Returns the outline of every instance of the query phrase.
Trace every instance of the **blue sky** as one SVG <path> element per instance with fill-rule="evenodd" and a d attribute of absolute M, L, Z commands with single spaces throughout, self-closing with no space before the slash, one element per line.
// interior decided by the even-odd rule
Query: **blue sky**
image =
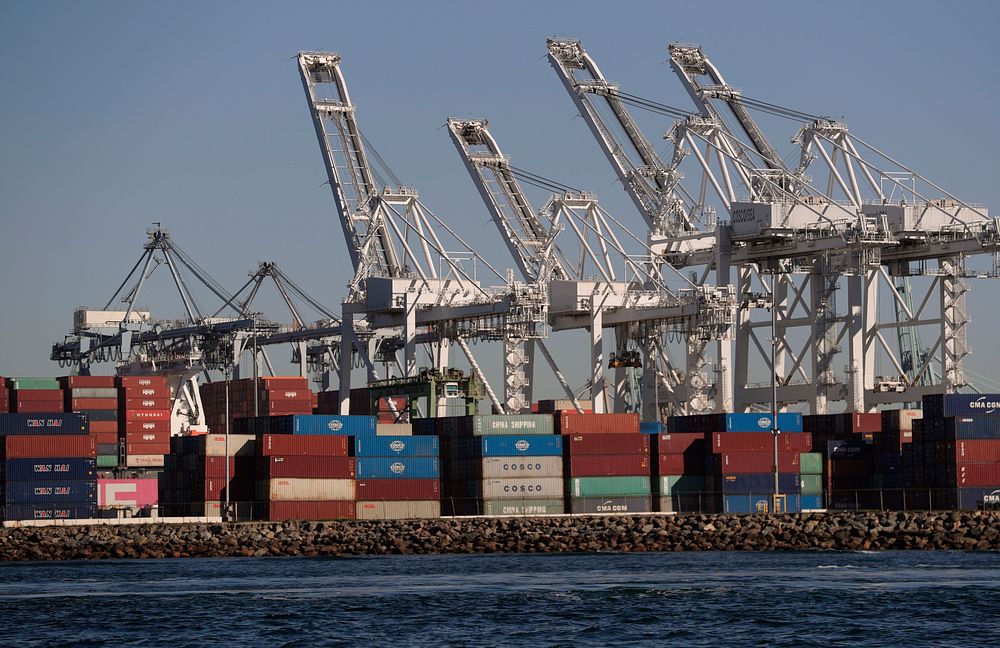
<path fill-rule="evenodd" d="M 424 202 L 487 253 L 497 265 L 510 265 L 474 187 L 442 126 L 448 116 L 489 116 L 494 133 L 516 165 L 599 193 L 605 208 L 641 223 L 544 56 L 547 36 L 579 36 L 609 77 L 632 93 L 685 108 L 691 103 L 665 62 L 668 41 L 701 43 L 732 84 L 774 103 L 847 118 L 852 130 L 969 201 L 1000 205 L 997 125 L 1000 6 L 995 3 L 883 2 L 804 3 L 800 2 L 509 2 L 499 3 L 437 2 L 206 2 L 7 2 L 0 4 L 0 295 L 0 375 L 53 375 L 61 372 L 48 358 L 50 344 L 69 332 L 76 305 L 102 306 L 138 257 L 150 222 L 163 222 L 179 244 L 228 288 L 241 285 L 258 260 L 275 259 L 300 285 L 326 304 L 337 306 L 351 271 L 294 61 L 298 49 L 338 50 L 364 131 L 403 182 L 418 188 Z M 970 366 L 989 374 L 997 343 L 989 330 L 1000 285 L 974 283 Z M 148 303 L 160 317 L 181 316 L 180 302 L 151 285 Z M 670 126 L 646 120 L 651 140 Z"/>

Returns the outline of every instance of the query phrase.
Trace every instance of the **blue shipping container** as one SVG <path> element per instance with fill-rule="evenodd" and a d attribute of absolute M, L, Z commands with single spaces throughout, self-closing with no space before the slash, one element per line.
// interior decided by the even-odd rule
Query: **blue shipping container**
<path fill-rule="evenodd" d="M 51 504 L 12 504 L 0 508 L 2 512 L 0 518 L 8 520 L 38 520 L 61 519 L 93 519 L 97 517 L 97 507 L 95 502 L 68 502 L 55 505 Z"/>
<path fill-rule="evenodd" d="M 438 458 L 424 457 L 363 457 L 356 460 L 356 479 L 384 479 L 388 478 L 409 479 L 424 479 L 441 478 Z"/>
<path fill-rule="evenodd" d="M 109 410 L 78 410 L 77 413 L 86 416 L 89 421 L 117 421 L 119 417 L 119 412 L 116 408 Z"/>
<path fill-rule="evenodd" d="M 49 479 L 45 480 L 19 481 L 6 481 L 5 501 L 8 503 L 49 504 L 67 502 L 96 502 L 97 498 L 96 480 L 66 480 Z"/>
<path fill-rule="evenodd" d="M 562 437 L 557 435 L 490 435 L 481 437 L 453 440 L 453 446 L 459 455 L 478 457 L 532 456 L 562 456 Z"/>
<path fill-rule="evenodd" d="M 814 495 L 799 495 L 799 500 L 800 510 L 813 510 L 824 509 L 825 507 L 822 495 Z"/>
<path fill-rule="evenodd" d="M 9 459 L 3 464 L 3 473 L 0 478 L 10 481 L 28 481 L 42 479 L 52 479 L 83 480 L 95 478 L 96 460 L 88 458 L 35 459 L 27 458 Z"/>
<path fill-rule="evenodd" d="M 946 429 L 950 434 L 953 430 L 955 439 L 1000 439 L 1000 417 L 988 416 L 961 416 L 945 421 Z"/>
<path fill-rule="evenodd" d="M 943 412 L 945 417 L 964 416 L 989 416 L 1000 417 L 1000 394 L 946 394 L 943 398 Z"/>
<path fill-rule="evenodd" d="M 289 415 L 285 416 L 271 417 L 270 433 L 281 434 L 338 435 L 363 436 L 376 434 L 376 417 L 366 415 Z"/>
<path fill-rule="evenodd" d="M 957 493 L 957 508 L 961 510 L 1000 510 L 1000 488 L 992 487 L 984 488 L 964 488 L 956 489 Z"/>
<path fill-rule="evenodd" d="M 773 473 L 755 473 L 751 474 L 725 475 L 715 480 L 721 487 L 721 491 L 725 494 L 771 494 L 774 489 L 774 478 Z M 786 493 L 797 493 L 802 489 L 798 473 L 779 473 L 779 492 Z"/>
<path fill-rule="evenodd" d="M 751 432 L 770 431 L 772 427 L 772 415 L 768 413 L 735 413 L 726 415 L 726 431 L 733 432 Z M 801 413 L 778 413 L 778 427 L 781 432 L 803 432 L 803 419 Z"/>
<path fill-rule="evenodd" d="M 658 435 L 664 432 L 664 427 L 662 423 L 653 421 L 655 422 L 640 422 L 640 432 L 644 434 Z"/>
<path fill-rule="evenodd" d="M 771 512 L 772 506 L 771 495 L 724 495 L 723 500 L 723 512 L 742 514 L 764 512 Z M 788 494 L 785 499 L 786 507 L 786 512 L 798 512 L 800 508 L 800 494 Z"/>
<path fill-rule="evenodd" d="M 32 435 L 55 434 L 65 435 L 72 434 L 89 434 L 89 424 L 87 418 L 79 413 L 12 413 L 10 414 L 0 414 L 0 436 L 17 435 Z"/>
<path fill-rule="evenodd" d="M 439 457 L 439 437 L 427 435 L 428 436 L 360 436 L 355 439 L 354 448 L 356 457 L 391 457 L 398 456 L 421 457 Z"/>

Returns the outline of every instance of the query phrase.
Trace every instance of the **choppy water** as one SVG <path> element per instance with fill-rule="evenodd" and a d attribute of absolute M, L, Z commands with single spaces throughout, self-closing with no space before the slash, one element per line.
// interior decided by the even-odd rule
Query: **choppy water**
<path fill-rule="evenodd" d="M 876 646 L 942 645 L 957 646 L 1000 645 L 1000 554 L 947 552 L 735 553 L 522 556 L 518 555 L 279 559 L 201 559 L 0 564 L 0 646 L 165 646 L 472 645 L 498 646 L 543 645 L 590 646 L 618 645 L 795 646 L 865 645 Z"/>

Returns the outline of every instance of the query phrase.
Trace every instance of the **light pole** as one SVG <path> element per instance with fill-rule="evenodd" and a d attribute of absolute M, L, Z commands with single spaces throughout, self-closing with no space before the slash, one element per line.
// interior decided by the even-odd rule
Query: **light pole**
<path fill-rule="evenodd" d="M 772 507 L 773 511 L 777 512 L 780 494 L 779 477 L 778 450 L 779 446 L 778 439 L 780 432 L 778 424 L 778 411 L 777 384 L 778 378 L 776 361 L 778 341 L 776 333 L 777 313 L 776 288 L 777 282 L 777 271 L 772 271 L 771 294 L 771 355 L 772 427 L 773 443 L 774 481 L 773 485 L 774 489 L 773 503 Z"/>

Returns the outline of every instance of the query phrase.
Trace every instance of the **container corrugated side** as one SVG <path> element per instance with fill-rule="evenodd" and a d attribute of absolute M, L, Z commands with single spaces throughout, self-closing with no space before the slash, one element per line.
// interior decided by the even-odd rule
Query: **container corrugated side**
<path fill-rule="evenodd" d="M 4 472 L 0 476 L 0 480 L 24 481 L 55 478 L 73 480 L 82 480 L 94 477 L 96 468 L 95 458 L 47 458 L 43 459 L 27 458 L 19 459 L 10 459 L 0 465 Z"/>
<path fill-rule="evenodd" d="M 489 435 L 476 438 L 460 438 L 449 440 L 453 455 L 468 456 L 498 457 L 535 456 L 561 456 L 563 449 L 562 437 L 557 435 Z"/>
<path fill-rule="evenodd" d="M 491 516 L 519 516 L 552 515 L 562 514 L 566 512 L 565 501 L 561 498 L 521 498 L 519 499 L 485 499 L 480 502 L 482 515 Z"/>
<path fill-rule="evenodd" d="M 333 500 L 355 500 L 355 481 L 350 479 L 316 479 L 294 478 L 273 478 L 259 481 L 258 494 L 262 499 L 273 501 L 310 501 Z"/>
<path fill-rule="evenodd" d="M 561 457 L 547 456 L 538 457 L 492 457 L 461 459 L 452 459 L 447 462 L 448 476 L 453 479 L 467 478 L 472 479 L 526 477 L 554 477 L 561 478 L 563 474 L 563 461 Z"/>
<path fill-rule="evenodd" d="M 705 453 L 707 446 L 704 433 L 672 433 L 650 435 L 651 442 L 650 453 L 655 454 L 684 453 L 686 452 Z"/>
<path fill-rule="evenodd" d="M 36 436 L 18 435 L 0 438 L 0 446 L 3 450 L 3 456 L 8 459 L 21 458 L 52 458 L 77 457 L 92 458 L 96 456 L 96 442 L 92 436 L 84 434 L 60 435 L 50 434 Z"/>
<path fill-rule="evenodd" d="M 621 413 L 611 414 L 582 414 L 570 411 L 560 411 L 556 416 L 558 423 L 558 434 L 584 434 L 599 433 L 624 434 L 640 434 L 640 422 L 638 414 Z"/>
<path fill-rule="evenodd" d="M 962 488 L 981 487 L 996 487 L 1000 488 L 1000 464 L 958 464 L 957 469 L 956 482 L 958 487 Z"/>
<path fill-rule="evenodd" d="M 626 434 L 589 433 L 585 434 L 563 435 L 563 452 L 570 456 L 587 454 L 594 455 L 649 453 L 651 444 L 649 435 L 634 434 Z"/>
<path fill-rule="evenodd" d="M 657 495 L 669 496 L 679 493 L 693 493 L 702 492 L 709 490 L 706 478 L 701 475 L 669 475 L 659 477 L 655 482 L 658 487 Z"/>
<path fill-rule="evenodd" d="M 370 520 L 425 519 L 441 517 L 441 505 L 439 501 L 424 500 L 420 501 L 357 501 L 355 508 L 356 518 Z"/>
<path fill-rule="evenodd" d="M 566 481 L 570 497 L 636 496 L 648 496 L 651 492 L 651 484 L 649 476 L 619 476 L 615 477 L 570 477 Z"/>
<path fill-rule="evenodd" d="M 355 502 L 351 500 L 331 501 L 269 501 L 263 508 L 263 519 L 272 521 L 295 520 L 322 520 L 355 519 L 356 507 Z"/>
<path fill-rule="evenodd" d="M 424 436 L 363 436 L 355 439 L 355 457 L 389 457 L 394 456 L 417 457 L 438 457 L 440 452 L 440 444 L 437 436 L 428 435 Z"/>
<path fill-rule="evenodd" d="M 570 513 L 577 514 L 608 514 L 631 513 L 644 513 L 652 511 L 652 497 L 648 496 L 622 496 L 600 497 L 572 497 L 567 499 L 566 503 Z"/>
<path fill-rule="evenodd" d="M 57 504 L 13 504 L 3 507 L 3 519 L 20 521 L 29 520 L 89 519 L 97 519 L 97 507 L 95 502 L 68 502 Z"/>
<path fill-rule="evenodd" d="M 70 388 L 67 392 L 70 399 L 117 399 L 118 395 L 118 390 L 113 387 L 81 387 L 77 388 Z"/>
<path fill-rule="evenodd" d="M 97 485 L 98 507 L 129 507 L 137 509 L 158 504 L 158 480 L 154 478 L 148 479 L 97 479 Z"/>
<path fill-rule="evenodd" d="M 763 452 L 732 452 L 715 455 L 716 465 L 721 474 L 764 473 L 774 471 L 774 458 L 773 453 Z M 798 473 L 800 468 L 798 452 L 778 452 L 778 471 L 786 473 Z"/>
<path fill-rule="evenodd" d="M 804 495 L 809 495 L 822 494 L 823 490 L 823 479 L 822 475 L 802 474 L 800 477 L 800 492 Z"/>
<path fill-rule="evenodd" d="M 320 456 L 299 456 L 293 455 L 285 456 L 274 455 L 262 458 L 257 464 L 257 477 L 262 478 L 293 477 L 306 478 L 353 479 L 356 475 L 355 470 L 355 461 L 354 457 Z"/>
<path fill-rule="evenodd" d="M 485 435 L 550 435 L 554 433 L 553 419 L 551 415 L 529 414 L 520 414 L 516 415 L 483 415 L 467 417 L 471 425 L 471 433 L 476 436 Z"/>
<path fill-rule="evenodd" d="M 600 477 L 650 475 L 650 457 L 645 454 L 592 455 L 566 456 L 564 468 L 566 474 L 571 477 Z"/>
<path fill-rule="evenodd" d="M 993 439 L 967 440 L 963 439 L 956 441 L 955 445 L 956 449 L 956 460 L 961 463 L 1000 463 L 1000 439 Z"/>
<path fill-rule="evenodd" d="M 199 447 L 197 453 L 204 456 L 227 456 L 227 434 L 209 434 L 197 438 Z M 236 456 L 253 455 L 256 447 L 256 437 L 251 435 L 228 434 L 228 456 Z"/>
<path fill-rule="evenodd" d="M 381 436 L 410 436 L 413 434 L 412 425 L 408 423 L 376 423 L 376 435 Z"/>
<path fill-rule="evenodd" d="M 800 454 L 800 473 L 806 475 L 822 475 L 823 459 L 822 453 L 804 452 Z"/>
<path fill-rule="evenodd" d="M 65 502 L 97 502 L 96 479 L 81 480 L 40 479 L 25 481 L 7 481 L 5 487 L 5 502 L 10 503 L 47 504 Z"/>
<path fill-rule="evenodd" d="M 376 435 L 376 420 L 374 416 L 360 415 L 292 415 L 271 417 L 271 426 L 270 431 L 274 433 L 318 435 L 346 435 L 353 436 Z"/>
<path fill-rule="evenodd" d="M 737 474 L 723 475 L 717 479 L 716 483 L 723 494 L 765 494 L 774 492 L 774 473 L 745 473 Z M 796 473 L 779 473 L 778 478 L 779 493 L 794 493 L 799 491 L 800 485 L 800 475 Z"/>
<path fill-rule="evenodd" d="M 88 423 L 86 418 L 76 413 L 53 413 L 44 415 L 23 413 L 11 413 L 9 414 L 0 414 L 0 436 L 56 434 L 60 435 L 81 434 L 88 434 Z"/>
<path fill-rule="evenodd" d="M 164 454 L 158 454 L 149 455 L 139 454 L 133 454 L 126 457 L 125 465 L 128 467 L 160 467 L 164 466 Z"/>
<path fill-rule="evenodd" d="M 338 435 L 296 435 L 264 434 L 259 443 L 261 456 L 284 455 L 344 456 L 348 455 L 351 448 L 350 437 Z"/>
<path fill-rule="evenodd" d="M 524 478 L 503 478 L 485 479 L 467 483 L 468 495 L 486 499 L 502 499 L 516 497 L 559 498 L 563 493 L 563 479 L 555 477 L 528 477 Z"/>
<path fill-rule="evenodd" d="M 772 430 L 772 413 L 732 413 L 725 415 L 726 432 L 758 432 Z M 778 413 L 778 427 L 781 432 L 803 432 L 803 418 L 801 413 Z"/>
<path fill-rule="evenodd" d="M 773 512 L 774 508 L 771 494 L 753 495 L 743 494 L 727 495 L 722 497 L 723 507 L 723 513 L 732 513 L 741 514 Z M 799 494 L 786 494 L 785 499 L 785 512 L 798 512 L 801 508 Z"/>
<path fill-rule="evenodd" d="M 356 472 L 358 479 L 375 479 L 388 478 L 413 479 L 440 478 L 440 464 L 438 459 L 434 457 L 359 457 L 356 461 Z"/>
<path fill-rule="evenodd" d="M 441 496 L 440 480 L 436 479 L 358 479 L 356 483 L 356 498 L 360 501 L 370 501 L 439 500 Z"/>
<path fill-rule="evenodd" d="M 775 439 L 771 432 L 725 432 L 711 434 L 711 444 L 712 452 L 762 452 L 773 451 Z M 812 433 L 796 432 L 786 433 L 779 433 L 777 440 L 779 452 L 809 452 L 812 448 Z"/>

